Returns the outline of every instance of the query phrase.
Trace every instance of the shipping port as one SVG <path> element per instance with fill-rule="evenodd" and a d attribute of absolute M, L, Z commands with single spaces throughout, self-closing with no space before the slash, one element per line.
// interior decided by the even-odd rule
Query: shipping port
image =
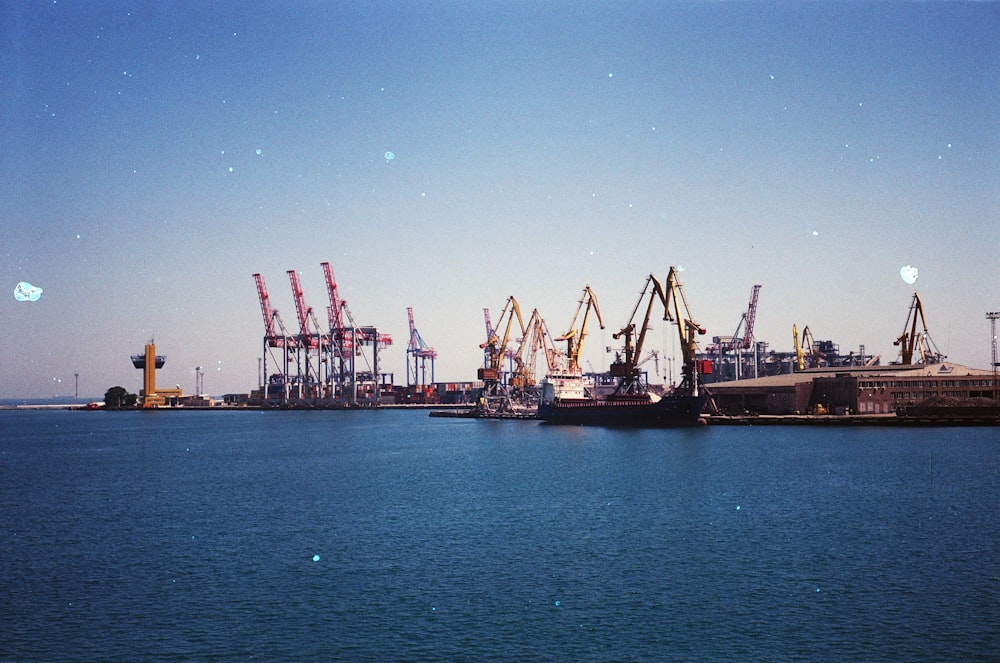
<path fill-rule="evenodd" d="M 394 374 L 381 371 L 382 355 L 394 341 L 375 324 L 359 324 L 341 294 L 331 265 L 324 261 L 321 266 L 328 293 L 324 321 L 307 302 L 297 270 L 286 271 L 295 306 L 296 329 L 291 331 L 273 305 L 262 273 L 253 274 L 264 325 L 257 388 L 245 394 L 227 394 L 221 401 L 156 386 L 155 372 L 166 360 L 151 340 L 141 354 L 132 355 L 133 366 L 144 371 L 141 407 L 252 407 L 268 409 L 341 409 L 395 407 L 431 407 L 433 415 L 510 419 L 545 419 L 556 422 L 637 425 L 828 423 L 833 421 L 910 423 L 931 421 L 1000 424 L 997 383 L 998 366 L 995 325 L 1000 313 L 986 313 L 991 325 L 993 358 L 990 369 L 975 369 L 949 362 L 931 338 L 920 296 L 914 292 L 901 334 L 892 341 L 900 352 L 893 362 L 867 352 L 864 345 L 844 352 L 834 340 L 816 340 L 808 326 L 790 325 L 792 351 L 777 351 L 753 334 L 762 285 L 752 285 L 748 304 L 731 335 L 713 335 L 703 348 L 697 342 L 707 331 L 693 319 L 674 267 L 663 284 L 651 273 L 628 322 L 611 336 L 618 344 L 604 348 L 611 359 L 609 371 L 583 371 L 580 356 L 592 324 L 605 329 L 596 293 L 586 285 L 566 331 L 554 336 L 537 308 L 526 319 L 515 296 L 507 297 L 494 324 L 489 308 L 482 309 L 485 328 L 482 365 L 470 371 L 470 381 L 435 381 L 436 350 L 419 335 L 412 306 L 407 308 L 406 385 L 395 385 Z M 646 346 L 646 333 L 655 317 L 675 328 L 682 352 L 680 362 Z M 693 413 L 680 421 L 659 414 L 644 422 L 650 404 L 662 407 L 683 398 Z"/>

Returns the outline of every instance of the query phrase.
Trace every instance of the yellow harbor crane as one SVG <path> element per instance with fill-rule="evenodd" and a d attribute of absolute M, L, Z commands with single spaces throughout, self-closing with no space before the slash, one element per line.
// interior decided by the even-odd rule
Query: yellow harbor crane
<path fill-rule="evenodd" d="M 810 368 L 816 368 L 821 366 L 823 362 L 823 355 L 819 350 L 808 325 L 802 329 L 801 341 L 798 334 L 797 326 L 793 323 L 793 339 L 796 357 L 796 366 L 799 371 L 806 370 L 805 359 L 808 352 Z"/>
<path fill-rule="evenodd" d="M 596 295 L 588 284 L 584 289 L 576 311 L 571 322 L 569 330 L 554 340 L 567 342 L 566 356 L 568 372 L 573 373 L 580 372 L 579 360 L 584 340 L 587 334 L 587 327 L 590 313 L 593 309 L 601 330 L 605 328 L 599 307 Z M 579 329 L 575 326 L 582 310 L 583 314 Z"/>
<path fill-rule="evenodd" d="M 525 333 L 513 357 L 515 366 L 510 385 L 518 389 L 527 389 L 536 385 L 536 372 L 537 354 L 540 349 L 545 357 L 548 372 L 555 370 L 556 352 L 551 343 L 551 339 L 544 320 L 535 308 L 525 326 Z"/>
<path fill-rule="evenodd" d="M 502 366 L 504 358 L 508 355 L 508 345 L 511 339 L 511 331 L 516 318 L 519 334 L 518 338 L 524 338 L 525 328 L 518 301 L 511 295 L 507 300 L 495 328 L 488 327 L 489 332 L 487 340 L 479 346 L 484 352 L 484 366 L 478 370 L 478 378 L 484 381 L 477 408 L 481 414 L 512 410 L 509 390 L 502 380 Z M 502 337 L 497 334 L 503 329 Z"/>
<path fill-rule="evenodd" d="M 706 335 L 706 330 L 693 319 L 690 309 L 683 292 L 683 287 L 679 280 L 677 268 L 671 265 L 665 287 L 667 318 L 677 324 L 680 343 L 682 350 L 682 380 L 677 389 L 682 392 L 697 395 L 699 390 L 700 382 L 698 377 L 699 373 L 710 372 L 711 362 L 705 362 L 699 365 L 697 358 L 697 336 Z"/>
<path fill-rule="evenodd" d="M 670 267 L 665 287 L 650 273 L 627 326 L 612 335 L 615 340 L 624 338 L 624 350 L 610 366 L 611 375 L 620 379 L 616 394 L 637 394 L 645 391 L 645 386 L 642 382 L 639 369 L 642 352 L 654 305 L 658 301 L 664 306 L 663 320 L 677 323 L 683 363 L 681 383 L 677 389 L 696 395 L 699 389 L 696 336 L 706 334 L 705 329 L 693 320 L 675 267 Z M 637 325 L 637 314 L 643 301 L 648 299 L 642 322 Z"/>

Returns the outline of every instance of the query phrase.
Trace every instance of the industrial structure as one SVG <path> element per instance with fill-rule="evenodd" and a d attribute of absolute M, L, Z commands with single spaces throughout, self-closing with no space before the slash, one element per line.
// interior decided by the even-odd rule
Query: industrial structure
<path fill-rule="evenodd" d="M 322 266 L 329 296 L 326 327 L 321 326 L 312 307 L 307 306 L 298 273 L 294 270 L 288 270 L 299 329 L 297 335 L 288 331 L 277 310 L 273 308 L 263 276 L 257 272 L 253 275 L 257 288 L 265 327 L 261 375 L 257 391 L 252 399 L 263 406 L 327 408 L 365 407 L 377 405 L 381 401 L 382 386 L 378 369 L 379 351 L 392 343 L 391 335 L 380 333 L 374 325 L 358 326 L 346 303 L 340 296 L 331 265 L 323 261 Z"/>
<path fill-rule="evenodd" d="M 918 293 L 914 293 L 909 312 L 902 334 L 894 341 L 894 345 L 901 347 L 899 364 L 908 365 L 914 363 L 914 354 L 916 354 L 919 363 L 928 364 L 939 363 L 945 359 L 944 355 L 940 353 L 930 337 L 922 304 Z M 922 332 L 918 333 L 917 326 L 918 318 L 922 325 Z"/>
<path fill-rule="evenodd" d="M 618 352 L 609 372 L 614 381 L 612 393 L 580 397 L 557 393 L 553 385 L 546 384 L 538 408 L 538 417 L 550 423 L 578 425 L 603 425 L 649 427 L 672 427 L 704 424 L 700 416 L 708 398 L 699 375 L 711 369 L 711 363 L 697 360 L 697 337 L 706 333 L 705 329 L 693 319 L 675 267 L 671 267 L 664 286 L 651 273 L 626 325 L 613 335 L 614 340 L 622 339 L 624 347 Z M 645 372 L 640 371 L 642 352 L 656 304 L 663 306 L 663 320 L 676 324 L 683 358 L 681 383 L 664 393 L 656 394 L 651 391 Z M 644 314 L 639 314 L 645 301 Z"/>
<path fill-rule="evenodd" d="M 961 400 L 976 398 L 993 398 L 993 381 L 991 371 L 975 369 L 946 362 L 933 364 L 892 364 L 883 366 L 825 367 L 754 379 L 711 384 L 711 389 L 716 405 L 721 412 L 732 414 L 752 413 L 766 415 L 811 414 L 892 414 L 931 398 L 947 398 Z"/>
<path fill-rule="evenodd" d="M 759 370 L 759 363 L 756 359 L 757 352 L 746 353 L 750 350 L 755 350 L 754 330 L 759 293 L 762 286 L 756 283 L 752 288 L 748 307 L 741 317 L 732 336 L 713 336 L 711 345 L 706 348 L 707 355 L 716 355 L 708 360 L 712 361 L 714 379 L 741 379 L 745 374 L 757 378 Z M 731 351 L 732 357 L 728 356 Z"/>
<path fill-rule="evenodd" d="M 586 285 L 567 331 L 553 338 L 537 308 L 525 321 L 516 297 L 507 297 L 495 327 L 488 308 L 483 309 L 486 337 L 480 345 L 484 356 L 475 381 L 437 384 L 435 377 L 436 350 L 425 342 L 415 325 L 413 308 L 407 307 L 409 339 L 406 349 L 406 387 L 394 387 L 391 374 L 379 373 L 380 353 L 393 339 L 370 325 L 358 325 L 339 292 L 330 263 L 322 263 L 329 301 L 325 323 L 307 303 L 298 272 L 287 271 L 296 310 L 297 330 L 289 330 L 272 304 L 262 274 L 254 274 L 264 322 L 263 353 L 259 388 L 247 402 L 268 407 L 367 407 L 382 404 L 473 404 L 476 416 L 520 416 L 537 408 L 547 392 L 564 399 L 643 397 L 648 393 L 656 399 L 676 393 L 698 394 L 707 384 L 720 411 L 777 414 L 851 412 L 884 415 L 934 397 L 973 398 L 993 396 L 997 386 L 996 321 L 1000 313 L 987 313 L 993 327 L 993 360 L 990 373 L 949 363 L 930 338 L 923 302 L 915 292 L 901 334 L 893 341 L 900 349 L 899 359 L 883 367 L 880 356 L 866 353 L 864 345 L 843 354 L 832 340 L 817 340 L 809 326 L 792 325 L 793 352 L 773 352 L 765 341 L 755 339 L 754 330 L 761 285 L 756 283 L 732 335 L 715 337 L 703 351 L 695 341 L 705 330 L 692 319 L 674 267 L 663 284 L 651 274 L 627 324 L 611 336 L 619 343 L 608 372 L 582 371 L 581 352 L 592 317 L 604 328 L 595 293 Z M 669 376 L 660 374 L 661 352 L 647 348 L 652 310 L 663 305 L 665 320 L 676 325 L 683 361 L 679 382 L 675 386 L 672 358 L 665 359 Z M 153 372 L 163 361 L 147 348 L 147 355 L 133 356 L 135 366 L 148 369 L 143 392 L 147 408 L 166 403 L 179 390 L 156 390 Z M 665 385 L 650 381 L 646 362 L 653 362 Z M 537 383 L 538 353 L 543 355 L 545 379 Z"/>
<path fill-rule="evenodd" d="M 407 308 L 409 328 L 409 343 L 407 349 L 407 386 L 422 389 L 434 383 L 434 362 L 437 356 L 437 352 L 425 343 L 415 325 L 412 306 Z M 430 365 L 430 381 L 427 380 L 427 363 L 429 359 Z"/>
<path fill-rule="evenodd" d="M 156 388 L 155 370 L 164 366 L 166 358 L 163 354 L 157 356 L 155 342 L 151 339 L 146 345 L 142 354 L 135 354 L 130 357 L 135 368 L 143 370 L 143 387 L 140 393 L 139 405 L 143 408 L 156 408 L 166 406 L 173 400 L 182 396 L 182 390 L 179 386 L 175 388 Z"/>
<path fill-rule="evenodd" d="M 991 329 L 991 366 L 993 382 L 993 392 L 992 399 L 997 400 L 1000 396 L 1000 384 L 998 384 L 998 368 L 1000 368 L 1000 362 L 998 362 L 998 347 L 997 340 L 996 321 L 1000 316 L 1000 312 L 986 312 L 986 319 L 990 321 Z"/>
<path fill-rule="evenodd" d="M 483 385 L 476 406 L 476 413 L 482 416 L 512 413 L 515 409 L 512 397 L 510 380 L 505 379 L 503 365 L 505 358 L 513 362 L 515 354 L 509 346 L 514 321 L 517 320 L 517 339 L 523 339 L 525 335 L 525 326 L 517 300 L 511 294 L 506 301 L 496 328 L 493 326 L 488 309 L 484 309 L 487 337 L 480 346 L 484 354 L 482 367 L 478 369 L 477 376 Z M 514 372 L 512 365 L 509 373 Z M 498 334 L 502 328 L 502 336 Z"/>
<path fill-rule="evenodd" d="M 748 412 L 759 414 L 890 414 L 905 411 L 927 401 L 945 399 L 954 402 L 994 398 L 996 378 L 992 371 L 979 370 L 947 362 L 932 340 L 927 325 L 923 305 L 918 293 L 914 293 L 903 330 L 893 343 L 901 348 L 898 360 L 886 366 L 879 365 L 879 356 L 866 357 L 862 346 L 856 362 L 840 363 L 836 346 L 829 342 L 816 342 L 806 326 L 800 340 L 795 325 L 792 332 L 795 345 L 795 372 L 769 375 L 755 380 L 734 381 L 712 384 L 712 391 L 718 409 L 732 414 Z"/>

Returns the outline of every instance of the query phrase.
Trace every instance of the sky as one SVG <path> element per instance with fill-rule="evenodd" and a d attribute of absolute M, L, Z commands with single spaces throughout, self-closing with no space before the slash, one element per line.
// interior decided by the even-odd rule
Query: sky
<path fill-rule="evenodd" d="M 734 333 L 756 283 L 761 285 L 754 336 L 775 351 L 792 352 L 792 326 L 809 326 L 815 338 L 895 360 L 914 291 L 920 293 L 931 338 L 950 361 L 985 369 L 991 361 L 991 329 L 984 313 L 1000 309 L 1000 2 L 481 2 L 92 2 L 7 0 L 0 6 L 0 398 L 97 397 L 116 384 L 138 393 L 142 378 L 128 358 L 152 338 L 167 359 L 157 382 L 194 392 L 197 366 L 208 394 L 245 393 L 257 386 L 264 328 L 253 273 L 264 275 L 273 305 L 291 330 L 298 328 L 287 270 L 299 271 L 306 302 L 325 320 L 327 297 L 321 262 L 330 262 L 355 321 L 392 334 L 395 343 L 381 352 L 381 368 L 406 384 L 407 308 L 412 306 L 419 335 L 437 351 L 436 381 L 472 381 L 482 361 L 485 307 L 495 319 L 512 294 L 526 317 L 537 308 L 553 335 L 567 330 L 585 285 L 596 293 L 606 328 L 592 326 L 583 350 L 584 367 L 605 368 L 613 333 L 626 324 L 649 273 L 662 280 L 677 265 L 691 312 L 711 336 Z M 675 331 L 657 320 L 648 343 L 676 356 Z M 899 273 L 907 265 L 919 270 L 911 285 Z M 42 289 L 18 298 L 20 282 Z"/>

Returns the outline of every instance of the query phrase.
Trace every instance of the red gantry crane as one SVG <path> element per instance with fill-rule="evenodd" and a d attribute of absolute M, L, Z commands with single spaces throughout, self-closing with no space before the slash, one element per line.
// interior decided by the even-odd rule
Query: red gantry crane
<path fill-rule="evenodd" d="M 264 402 L 268 402 L 271 390 L 276 390 L 286 400 L 288 396 L 290 355 L 296 351 L 296 339 L 289 334 L 277 310 L 272 307 L 263 275 L 256 272 L 253 276 L 257 287 L 265 328 L 263 347 L 261 372 L 261 385 Z M 268 357 L 279 367 L 280 371 L 269 375 L 268 368 Z M 280 349 L 281 356 L 280 360 L 274 356 L 274 349 Z"/>
<path fill-rule="evenodd" d="M 313 400 L 323 397 L 321 367 L 323 363 L 323 351 L 328 344 L 320 327 L 312 308 L 306 304 L 299 275 L 296 270 L 287 270 L 295 304 L 299 326 L 299 331 L 296 358 L 299 363 L 299 374 L 297 382 L 298 397 Z"/>
<path fill-rule="evenodd" d="M 753 333 L 759 293 L 762 286 L 757 284 L 752 287 L 750 299 L 747 309 L 743 314 L 732 337 L 728 339 L 724 339 L 719 342 L 720 356 L 731 350 L 736 352 L 735 371 L 735 379 L 741 379 L 741 364 L 740 351 L 750 349 L 753 345 L 754 338 Z"/>
<path fill-rule="evenodd" d="M 374 326 L 357 326 L 346 300 L 341 298 L 332 267 L 328 262 L 322 262 L 322 266 L 329 296 L 328 312 L 330 347 L 328 362 L 331 382 L 336 396 L 353 405 L 358 401 L 359 385 L 371 402 L 378 398 L 378 351 L 392 344 L 393 340 L 390 334 L 378 332 Z M 355 361 L 359 356 L 368 370 L 359 371 Z M 364 346 L 371 346 L 372 350 L 370 363 L 363 351 Z"/>

